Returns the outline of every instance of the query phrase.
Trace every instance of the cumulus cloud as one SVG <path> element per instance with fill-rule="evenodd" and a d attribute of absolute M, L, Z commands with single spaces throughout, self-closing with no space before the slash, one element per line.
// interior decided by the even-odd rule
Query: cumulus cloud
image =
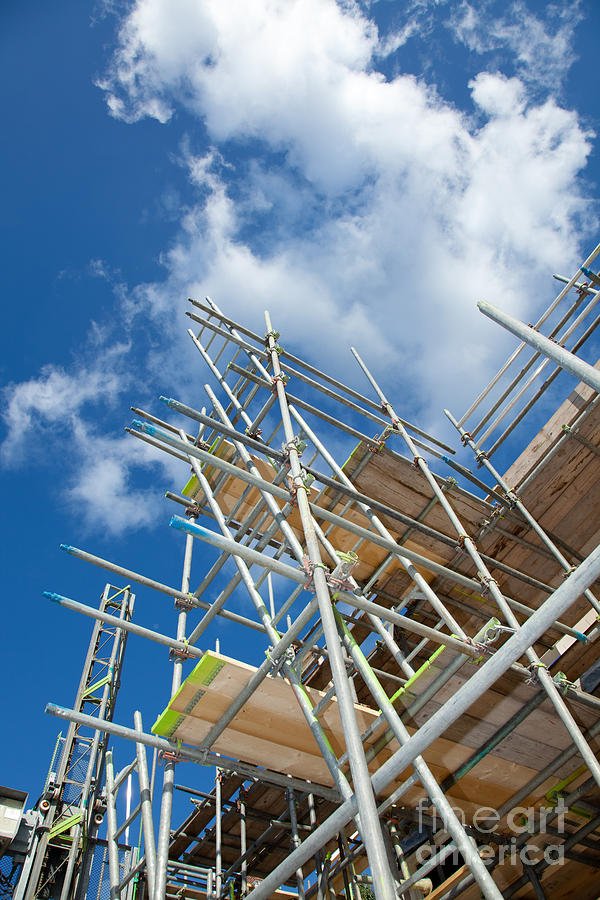
<path fill-rule="evenodd" d="M 42 368 L 39 376 L 4 388 L 5 410 L 3 416 L 8 433 L 0 448 L 0 453 L 4 464 L 20 464 L 24 452 L 33 445 L 40 447 L 55 434 L 73 428 L 82 409 L 90 402 L 97 402 L 100 396 L 110 402 L 123 388 L 115 371 L 102 367 L 89 369 L 77 368 L 71 373 L 49 364 Z"/>
<path fill-rule="evenodd" d="M 103 436 L 84 422 L 76 433 L 76 462 L 66 494 L 66 501 L 77 510 L 82 521 L 91 530 L 101 529 L 115 535 L 120 534 L 126 529 L 146 527 L 164 521 L 164 510 L 161 506 L 159 496 L 152 483 L 158 476 L 164 478 L 166 484 L 171 484 L 174 478 L 181 480 L 181 464 L 177 465 L 171 457 L 159 453 L 148 445 L 126 436 L 116 438 Z M 137 486 L 141 472 L 148 486 L 145 490 Z"/>
<path fill-rule="evenodd" d="M 122 344 L 105 345 L 105 336 L 97 329 L 91 329 L 90 344 L 103 347 L 100 358 L 87 364 L 78 364 L 67 370 L 50 365 L 44 366 L 38 376 L 17 384 L 10 384 L 3 388 L 5 437 L 0 447 L 0 459 L 5 467 L 19 467 L 25 460 L 38 466 L 50 455 L 60 454 L 63 476 L 55 482 L 62 502 L 77 508 L 80 521 L 89 527 L 119 534 L 127 527 L 149 524 L 156 509 L 156 492 L 136 489 L 133 476 L 142 468 L 157 467 L 170 477 L 174 474 L 171 457 L 158 456 L 148 445 L 105 433 L 109 411 L 132 386 L 132 374 L 125 363 L 130 346 Z"/>
<path fill-rule="evenodd" d="M 519 75 L 524 81 L 539 88 L 555 91 L 559 89 L 576 57 L 575 29 L 582 19 L 581 5 L 579 1 L 546 4 L 542 16 L 534 14 L 522 0 L 506 5 L 502 4 L 500 15 L 494 15 L 495 3 L 484 0 L 475 4 L 462 0 L 448 22 L 455 34 L 469 49 L 481 54 L 502 50 L 510 52 Z"/>
<path fill-rule="evenodd" d="M 211 293 L 232 315 L 252 317 L 255 328 L 266 305 L 305 353 L 327 359 L 340 371 L 346 345 L 357 341 L 379 369 L 405 388 L 409 410 L 430 417 L 453 395 L 458 405 L 466 401 L 473 382 L 484 379 L 500 358 L 488 345 L 489 326 L 474 313 L 475 301 L 484 297 L 526 316 L 531 300 L 528 284 L 555 267 L 571 267 L 577 258 L 585 203 L 577 182 L 591 145 L 575 113 L 530 90 L 543 74 L 518 42 L 517 19 L 538 48 L 552 39 L 553 58 L 568 66 L 567 15 L 542 23 L 519 4 L 483 26 L 483 12 L 463 3 L 455 26 L 462 39 L 474 48 L 477 36 L 487 31 L 513 51 L 522 75 L 510 77 L 495 71 L 476 72 L 469 85 L 477 115 L 473 116 L 441 98 L 434 87 L 409 74 L 385 78 L 375 65 L 385 43 L 401 69 L 403 43 L 415 34 L 415 21 L 383 36 L 355 3 L 337 4 L 331 0 L 255 1 L 248 4 L 206 2 L 190 16 L 187 2 L 137 0 L 122 27 L 117 50 L 103 84 L 111 111 L 130 121 L 183 106 L 204 121 L 214 149 L 195 155 L 189 147 L 184 158 L 199 195 L 183 216 L 180 238 L 163 258 L 168 278 L 145 288 L 139 296 L 160 315 L 168 314 L 174 295 Z"/>
<path fill-rule="evenodd" d="M 574 111 L 563 108 L 553 91 L 569 67 L 577 3 L 548 7 L 545 18 L 536 17 L 519 1 L 491 18 L 492 3 L 462 4 L 450 18 L 447 3 L 420 0 L 407 7 L 407 20 L 381 33 L 363 8 L 350 0 L 231 0 L 136 0 L 120 23 L 116 48 L 100 83 L 112 115 L 131 123 L 148 116 L 164 123 L 178 141 L 178 160 L 188 171 L 189 195 L 181 199 L 179 234 L 162 255 L 166 278 L 121 292 L 121 309 L 127 323 L 141 313 L 153 320 L 163 345 L 146 350 L 145 371 L 174 373 L 176 358 L 182 385 L 189 370 L 180 360 L 185 335 L 174 315 L 174 305 L 187 296 L 212 295 L 227 313 L 262 331 L 262 311 L 268 307 L 285 344 L 347 378 L 349 344 L 355 344 L 393 395 L 398 410 L 429 428 L 445 405 L 459 412 L 500 361 L 507 340 L 474 310 L 477 299 L 494 301 L 525 319 L 553 295 L 550 271 L 575 268 L 585 233 L 586 202 L 580 179 L 592 141 Z M 466 76 L 472 102 L 463 109 L 441 97 L 434 83 L 403 71 L 403 49 L 429 34 L 434 16 L 476 55 L 501 48 L 489 67 Z M 120 446 L 115 445 L 73 489 L 73 496 L 92 495 L 94 481 L 120 506 L 123 522 L 132 522 L 134 504 L 129 504 L 129 476 Z M 11 425 L 15 443 L 38 408 L 24 389 Z M 201 122 L 209 140 L 181 136 L 176 117 L 181 108 Z M 46 369 L 38 381 L 66 394 L 59 374 Z M 97 372 L 81 402 L 104 388 Z M 393 53 L 395 75 L 383 71 L 382 58 Z M 498 64 L 509 53 L 513 60 L 505 73 Z M 530 284 L 543 285 L 533 297 Z M 96 274 L 109 271 L 102 262 Z"/>

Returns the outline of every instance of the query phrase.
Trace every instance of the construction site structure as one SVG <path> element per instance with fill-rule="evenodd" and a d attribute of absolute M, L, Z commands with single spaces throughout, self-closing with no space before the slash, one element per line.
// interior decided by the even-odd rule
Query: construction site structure
<path fill-rule="evenodd" d="M 482 302 L 481 311 L 521 339 L 516 350 L 463 416 L 444 412 L 475 461 L 474 470 L 455 459 L 452 446 L 403 419 L 354 348 L 370 396 L 351 388 L 286 350 L 267 312 L 265 337 L 230 319 L 212 300 L 191 301 L 189 336 L 212 375 L 203 406 L 161 396 L 167 418 L 138 409 L 129 433 L 192 468 L 182 492 L 166 494 L 176 509 L 169 526 L 182 533 L 184 562 L 180 589 L 68 545 L 62 549 L 123 579 L 124 588 L 106 587 L 99 609 L 49 591 L 46 597 L 96 621 L 74 709 L 49 704 L 46 711 L 69 723 L 59 760 L 35 809 L 21 815 L 26 802 L 16 789 L 0 790 L 0 828 L 9 808 L 2 890 L 18 900 L 147 897 L 198 900 L 344 897 L 348 900 L 526 898 L 596 900 L 600 895 L 600 699 L 595 695 L 600 682 L 600 370 L 584 358 L 594 351 L 600 278 L 592 268 L 600 244 L 563 288 L 533 326 Z M 112 721 L 126 638 L 131 633 L 169 648 L 173 674 L 151 729 L 145 729 L 139 712 L 129 724 Z M 132 583 L 175 599 L 174 637 L 132 620 Z M 265 654 L 260 666 L 207 649 L 207 629 L 220 623 Z M 215 770 L 214 786 L 190 785 L 176 784 L 177 767 L 184 759 Z M 116 797 L 129 779 L 136 778 L 138 803 L 119 825 Z M 117 773 L 107 741 L 112 736 L 132 743 L 132 761 Z M 505 473 L 497 469 L 498 451 L 524 438 L 532 438 Z M 210 563 L 197 587 L 190 583 L 193 548 L 200 542 Z M 175 789 L 193 797 L 193 811 L 180 823 L 172 820 Z M 142 837 L 139 848 L 121 844 L 122 835 L 139 817 Z M 568 397 L 543 422 L 561 392 Z M 147 749 L 155 750 L 150 772 Z"/>
<path fill-rule="evenodd" d="M 10 801 L 11 789 L 0 788 L 0 814 L 15 833 L 6 845 L 8 865 L 1 872 L 0 892 L 17 900 L 34 900 L 38 898 L 86 898 L 93 865 L 102 867 L 101 858 L 105 853 L 106 841 L 98 838 L 98 830 L 104 819 L 103 783 L 108 736 L 94 725 L 97 720 L 112 722 L 119 687 L 128 633 L 119 627 L 119 622 L 131 622 L 135 597 L 128 586 L 120 589 L 107 584 L 102 594 L 73 708 L 92 720 L 92 727 L 72 721 L 68 725 L 65 735 L 59 734 L 41 795 L 34 809 L 23 815 L 27 795 L 22 795 L 19 805 Z M 123 869 L 129 870 L 132 861 L 123 859 Z"/>

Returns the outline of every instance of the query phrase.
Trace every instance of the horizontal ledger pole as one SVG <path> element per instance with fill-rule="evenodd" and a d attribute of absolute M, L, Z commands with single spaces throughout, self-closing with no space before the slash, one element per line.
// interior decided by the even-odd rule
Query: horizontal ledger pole
<path fill-rule="evenodd" d="M 182 745 L 164 738 L 81 713 L 75 710 L 48 703 L 45 709 L 46 713 L 90 728 L 154 748 L 161 752 L 171 754 L 177 761 L 190 761 L 206 766 L 214 766 L 253 779 L 258 779 L 285 789 L 289 787 L 301 791 L 313 793 L 335 803 L 339 801 L 339 795 L 337 791 L 326 786 L 269 770 L 223 756 L 213 751 Z"/>
<path fill-rule="evenodd" d="M 537 331 L 533 326 L 525 324 L 511 315 L 482 300 L 478 305 L 479 310 L 485 315 L 540 352 L 551 359 L 564 369 L 577 377 L 583 382 L 593 388 L 596 392 L 600 393 L 600 371 L 579 358 L 556 342 Z"/>
<path fill-rule="evenodd" d="M 547 600 L 495 654 L 399 749 L 390 757 L 372 777 L 373 788 L 376 794 L 380 793 L 420 755 L 484 693 L 550 626 L 558 616 L 562 615 L 600 575 L 600 546 L 595 549 Z M 294 874 L 296 870 L 306 862 L 329 841 L 356 815 L 357 805 L 354 797 L 346 801 L 247 896 L 253 900 L 265 900 Z"/>

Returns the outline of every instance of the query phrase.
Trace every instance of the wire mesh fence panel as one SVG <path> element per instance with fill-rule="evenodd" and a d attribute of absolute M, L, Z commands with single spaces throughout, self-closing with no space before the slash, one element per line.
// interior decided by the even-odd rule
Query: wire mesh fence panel
<path fill-rule="evenodd" d="M 0 858 L 0 899 L 9 898 L 13 896 L 14 889 L 18 881 L 22 868 L 22 862 L 16 860 L 13 856 L 5 855 Z"/>
<path fill-rule="evenodd" d="M 108 865 L 108 851 L 106 847 L 98 844 L 95 848 L 91 867 L 88 888 L 86 896 L 87 900 L 109 900 L 110 894 L 110 889 Z"/>

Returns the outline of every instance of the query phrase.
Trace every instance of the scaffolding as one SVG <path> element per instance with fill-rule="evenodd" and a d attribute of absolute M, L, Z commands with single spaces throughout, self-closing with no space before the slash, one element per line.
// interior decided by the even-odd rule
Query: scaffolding
<path fill-rule="evenodd" d="M 264 337 L 227 317 L 212 300 L 191 301 L 189 336 L 214 379 L 200 408 L 163 396 L 167 419 L 137 408 L 129 433 L 192 468 L 183 491 L 166 495 L 184 515 L 173 515 L 169 525 L 185 537 L 180 589 L 68 545 L 63 550 L 124 579 L 174 598 L 177 620 L 174 637 L 52 592 L 48 598 L 126 636 L 130 632 L 170 648 L 172 683 L 150 732 L 137 712 L 132 727 L 114 723 L 111 716 L 48 705 L 48 712 L 80 727 L 135 743 L 134 760 L 116 775 L 111 751 L 106 752 L 106 847 L 111 897 L 132 897 L 132 888 L 151 898 L 323 898 L 340 894 L 353 900 L 373 894 L 376 900 L 526 897 L 597 897 L 600 865 L 599 699 L 581 681 L 598 660 L 600 551 L 594 489 L 600 490 L 598 370 L 577 356 L 596 329 L 600 279 L 591 269 L 597 247 L 534 326 L 524 326 L 482 303 L 482 310 L 524 338 L 521 345 L 461 419 L 445 411 L 483 474 L 455 461 L 452 446 L 401 418 L 357 351 L 351 350 L 373 397 L 353 389 L 285 349 L 268 312 Z M 503 476 L 490 460 L 564 371 L 583 381 Z M 198 646 L 220 619 L 265 651 L 259 666 Z M 118 854 L 118 837 L 140 816 L 144 849 L 124 873 Z M 176 783 L 177 764 L 185 759 L 216 770 L 211 791 Z M 133 772 L 139 780 L 139 804 L 119 826 L 114 797 Z M 192 796 L 194 811 L 174 829 L 172 815 L 175 789 Z M 192 591 L 192 553 L 199 541 L 213 562 Z M 152 747 L 162 763 L 162 782 L 154 803 L 146 753 Z M 68 900 L 75 865 L 80 834 L 73 832 L 61 900 Z"/>

